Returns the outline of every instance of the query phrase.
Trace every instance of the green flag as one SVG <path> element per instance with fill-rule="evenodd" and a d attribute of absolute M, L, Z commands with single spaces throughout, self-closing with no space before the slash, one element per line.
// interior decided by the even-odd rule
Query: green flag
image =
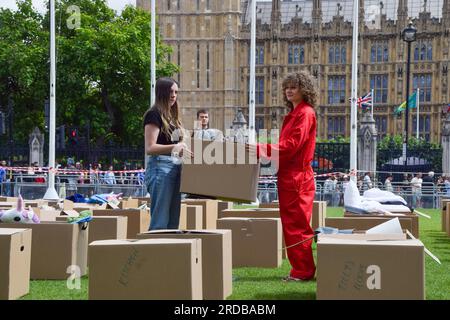
<path fill-rule="evenodd" d="M 417 95 L 417 91 L 414 92 L 414 93 L 410 95 L 408 100 L 409 108 L 416 108 L 417 106 L 417 101 L 416 97 Z M 394 112 L 397 115 L 401 114 L 406 108 L 406 101 L 405 101 L 397 107 Z"/>

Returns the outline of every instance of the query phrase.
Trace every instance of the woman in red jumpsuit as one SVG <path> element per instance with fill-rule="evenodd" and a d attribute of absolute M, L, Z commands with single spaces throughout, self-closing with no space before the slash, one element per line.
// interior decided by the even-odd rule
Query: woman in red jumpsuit
<path fill-rule="evenodd" d="M 258 155 L 278 161 L 278 191 L 280 212 L 288 258 L 292 267 L 289 276 L 285 277 L 284 281 L 309 280 L 314 278 L 315 266 L 312 251 L 312 240 L 301 243 L 306 239 L 313 237 L 314 233 L 310 225 L 315 191 L 314 174 L 311 165 L 314 155 L 316 139 L 316 117 L 314 108 L 317 100 L 317 92 L 314 78 L 306 72 L 299 72 L 287 76 L 283 81 L 282 85 L 284 101 L 290 110 L 284 120 L 278 144 L 258 144 Z"/>

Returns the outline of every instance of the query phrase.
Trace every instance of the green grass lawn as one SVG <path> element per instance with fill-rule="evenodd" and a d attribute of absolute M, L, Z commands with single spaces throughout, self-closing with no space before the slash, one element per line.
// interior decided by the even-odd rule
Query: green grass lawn
<path fill-rule="evenodd" d="M 288 300 L 293 299 L 315 299 L 316 285 L 315 281 L 303 283 L 284 283 L 280 279 L 289 273 L 290 267 L 288 260 L 284 260 L 282 266 L 276 269 L 248 268 L 233 269 L 233 293 L 228 299 L 233 300 L 245 300 L 278 299 Z M 422 209 L 421 211 L 430 215 L 433 219 L 420 218 L 420 239 L 428 249 L 432 251 L 441 261 L 443 265 L 439 265 L 426 255 L 425 259 L 426 273 L 426 296 L 428 300 L 450 300 L 450 239 L 441 230 L 440 210 Z M 66 300 L 77 299 L 87 299 L 88 283 L 87 277 L 82 277 L 80 290 L 69 290 L 65 281 L 31 281 L 30 293 L 22 299 L 62 299 Z M 343 216 L 343 208 L 327 208 L 327 217 Z M 314 256 L 316 253 L 316 247 L 314 243 Z"/>

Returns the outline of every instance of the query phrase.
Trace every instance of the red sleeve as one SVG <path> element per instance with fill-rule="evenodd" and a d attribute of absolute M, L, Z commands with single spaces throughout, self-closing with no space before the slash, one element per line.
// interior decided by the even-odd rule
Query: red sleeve
<path fill-rule="evenodd" d="M 293 122 L 280 138 L 279 144 L 267 144 L 265 148 L 261 148 L 261 151 L 266 151 L 267 157 L 274 157 L 272 158 L 282 157 L 286 158 L 294 156 L 298 151 L 300 149 L 304 147 L 305 143 L 309 137 L 311 129 L 314 124 L 315 120 L 315 114 L 313 110 L 301 114 L 294 119 L 293 118 Z"/>

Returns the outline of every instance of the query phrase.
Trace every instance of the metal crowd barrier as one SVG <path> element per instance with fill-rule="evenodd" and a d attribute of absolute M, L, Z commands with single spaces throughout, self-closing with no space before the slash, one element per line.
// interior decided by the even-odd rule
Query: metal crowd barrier
<path fill-rule="evenodd" d="M 93 174 L 60 174 L 56 176 L 55 184 L 55 188 L 61 198 L 69 196 L 77 193 L 89 198 L 92 194 L 112 193 L 118 194 L 121 193 L 125 196 L 136 196 L 142 197 L 146 195 L 147 191 L 143 183 L 142 178 L 136 175 L 117 175 L 114 180 L 108 179 L 101 175 L 92 173 Z M 407 202 L 409 206 L 425 208 L 441 208 L 441 198 L 446 197 L 450 197 L 450 188 L 442 184 L 423 184 L 421 190 L 416 190 L 409 184 L 405 184 L 402 182 L 392 182 L 393 192 L 403 197 Z M 5 196 L 17 196 L 20 194 L 27 199 L 37 199 L 43 197 L 47 189 L 47 175 L 39 173 L 35 174 L 21 173 L 15 173 L 12 178 L 12 182 L 8 180 L 0 183 L 0 195 Z M 343 206 L 343 200 L 344 186 L 341 181 L 337 182 L 332 188 L 324 185 L 324 181 L 316 181 L 316 187 L 315 200 L 326 201 L 328 205 L 334 207 Z M 259 184 L 257 196 L 260 203 L 266 203 L 278 200 L 278 192 L 276 180 L 265 180 Z M 386 190 L 384 184 L 376 180 L 372 185 L 381 189 Z M 364 190 L 360 190 L 361 196 Z"/>

